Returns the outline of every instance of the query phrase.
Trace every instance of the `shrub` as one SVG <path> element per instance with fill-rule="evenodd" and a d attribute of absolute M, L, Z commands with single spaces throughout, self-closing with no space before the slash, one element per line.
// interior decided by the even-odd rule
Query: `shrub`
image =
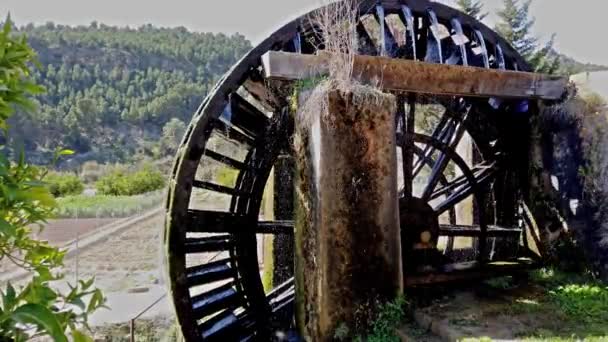
<path fill-rule="evenodd" d="M 49 173 L 44 179 L 47 183 L 49 187 L 49 191 L 56 197 L 63 197 L 71 195 L 77 195 L 82 193 L 84 189 L 84 185 L 77 175 L 69 173 Z"/>
<path fill-rule="evenodd" d="M 122 196 L 131 196 L 145 193 L 163 188 L 165 184 L 165 177 L 158 171 L 153 170 L 149 168 L 144 168 L 143 170 L 132 173 L 129 173 L 121 170 L 117 170 L 101 178 L 96 184 L 96 188 L 99 194 L 103 195 Z"/>
<path fill-rule="evenodd" d="M 88 161 L 83 163 L 81 170 L 81 176 L 84 181 L 88 183 L 92 183 L 97 181 L 100 177 L 102 172 L 102 166 L 100 165 L 95 161 Z"/>

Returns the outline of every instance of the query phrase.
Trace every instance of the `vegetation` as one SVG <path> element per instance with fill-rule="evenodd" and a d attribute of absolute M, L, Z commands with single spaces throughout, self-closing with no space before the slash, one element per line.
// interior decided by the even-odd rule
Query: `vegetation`
<path fill-rule="evenodd" d="M 51 287 L 49 282 L 61 280 L 63 276 L 57 271 L 63 264 L 64 252 L 32 238 L 32 227 L 39 226 L 50 216 L 56 204 L 46 184 L 42 181 L 46 172 L 40 168 L 27 164 L 23 153 L 13 162 L 3 142 L 9 140 L 7 121 L 17 106 L 22 111 L 36 108 L 28 97 L 43 90 L 32 81 L 28 65 L 35 61 L 35 55 L 24 39 L 19 39 L 11 34 L 11 26 L 6 24 L 0 34 L 0 105 L 0 261 L 7 259 L 23 269 L 30 271 L 33 275 L 25 285 L 16 288 L 9 282 L 0 291 L 0 341 L 24 341 L 36 336 L 47 336 L 58 342 L 68 341 L 67 335 L 71 335 L 73 342 L 87 341 L 88 337 L 81 331 L 82 327 L 86 327 L 89 314 L 102 307 L 105 300 L 101 292 L 92 288 L 93 280 L 81 281 L 65 293 Z"/>
<path fill-rule="evenodd" d="M 45 181 L 48 185 L 51 193 L 54 197 L 63 197 L 71 195 L 78 195 L 82 193 L 84 189 L 84 184 L 77 175 L 70 173 L 64 173 L 52 172 L 45 177 Z"/>
<path fill-rule="evenodd" d="M 560 58 L 554 53 L 553 44 L 554 36 L 544 46 L 540 46 L 537 39 L 531 35 L 531 30 L 535 21 L 529 14 L 529 10 L 532 0 L 503 0 L 503 8 L 497 14 L 500 20 L 496 25 L 495 30 L 511 44 L 532 66 L 537 72 L 548 73 L 554 73 L 558 71 Z"/>
<path fill-rule="evenodd" d="M 90 196 L 82 195 L 65 197 L 57 199 L 58 205 L 55 215 L 59 218 L 106 218 L 110 217 L 117 218 L 129 217 L 160 206 L 163 202 L 165 195 L 165 190 L 160 190 L 152 192 L 133 196 L 110 196 L 100 195 Z"/>
<path fill-rule="evenodd" d="M 135 29 L 113 27 L 93 22 L 90 26 L 71 27 L 49 23 L 41 26 L 27 25 L 17 31 L 26 36 L 39 55 L 40 67 L 32 72 L 33 79 L 47 88 L 47 92 L 36 97 L 39 107 L 37 112 L 21 111 L 11 118 L 11 146 L 25 146 L 29 160 L 40 164 L 49 161 L 58 143 L 75 150 L 76 154 L 65 166 L 77 166 L 88 160 L 100 162 L 132 162 L 136 155 L 158 158 L 173 152 L 182 136 L 187 123 L 208 92 L 220 78 L 252 45 L 241 35 L 227 36 L 223 34 L 193 33 L 183 28 L 158 28 L 148 25 Z"/>
<path fill-rule="evenodd" d="M 157 318 L 155 319 L 138 319 L 135 323 L 135 342 L 176 342 L 183 341 L 178 324 L 170 319 Z M 130 342 L 129 327 L 129 322 L 119 323 L 109 324 L 95 328 L 95 336 L 104 341 L 123 342 Z"/>
<path fill-rule="evenodd" d="M 398 342 L 402 340 L 396 335 L 396 330 L 403 322 L 406 316 L 405 311 L 408 304 L 404 297 L 400 296 L 393 301 L 382 304 L 379 308 L 378 314 L 375 320 L 373 321 L 368 335 L 364 337 L 360 336 L 355 337 L 355 341 L 382 342 Z M 348 335 L 348 328 L 341 326 L 339 326 L 334 337 L 339 340 L 345 340 Z"/>
<path fill-rule="evenodd" d="M 485 282 L 497 289 L 511 291 L 515 296 L 510 304 L 501 310 L 494 310 L 510 316 L 528 315 L 534 318 L 533 322 L 527 327 L 527 331 L 521 333 L 521 339 L 528 341 L 580 341 L 581 339 L 593 341 L 607 340 L 608 336 L 608 327 L 606 323 L 608 319 L 608 286 L 593 279 L 589 274 L 571 273 L 561 272 L 552 268 L 547 268 L 536 271 L 531 274 L 529 289 L 525 291 L 510 284 L 506 278 Z"/>
<path fill-rule="evenodd" d="M 457 0 L 457 5 L 459 9 L 463 12 L 480 21 L 484 19 L 489 13 L 483 11 L 483 5 L 481 1 L 475 0 Z"/>
<path fill-rule="evenodd" d="M 121 170 L 114 171 L 108 175 L 101 178 L 96 184 L 97 191 L 100 195 L 123 196 L 131 196 L 145 193 L 163 188 L 165 185 L 165 177 L 160 171 L 152 170 L 149 166 L 141 170 L 131 173 Z"/>

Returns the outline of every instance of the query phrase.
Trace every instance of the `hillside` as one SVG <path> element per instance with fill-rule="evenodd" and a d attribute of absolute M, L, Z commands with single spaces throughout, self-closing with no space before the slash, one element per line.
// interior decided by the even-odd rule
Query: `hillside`
<path fill-rule="evenodd" d="M 48 164 L 52 159 L 53 151 L 60 147 L 76 150 L 76 155 L 59 166 L 74 168 L 89 160 L 105 163 L 129 163 L 145 159 L 170 159 L 193 113 L 215 83 L 251 46 L 244 36 L 190 32 L 184 28 L 159 28 L 149 25 L 134 29 L 113 27 L 93 22 L 90 26 L 71 27 L 50 23 L 40 26 L 28 25 L 17 30 L 17 34 L 24 34 L 33 48 L 38 52 L 40 64 L 34 75 L 37 82 L 46 88 L 46 92 L 38 97 L 38 110 L 31 113 L 20 112 L 10 120 L 12 143 L 16 151 L 24 147 L 27 156 L 33 163 Z M 572 74 L 582 72 L 608 69 L 604 66 L 581 63 L 560 54 L 560 73 Z"/>
<path fill-rule="evenodd" d="M 148 25 L 136 29 L 112 27 L 93 23 L 89 26 L 70 27 L 49 23 L 42 26 L 29 25 L 18 30 L 18 34 L 25 34 L 32 47 L 38 52 L 40 64 L 34 75 L 37 82 L 46 88 L 46 93 L 38 96 L 38 110 L 32 113 L 19 113 L 10 120 L 13 147 L 24 147 L 32 162 L 47 163 L 57 147 L 71 148 L 77 152 L 71 163 L 77 165 L 86 160 L 96 160 L 100 162 L 128 162 L 146 157 L 157 159 L 172 153 L 193 113 L 215 83 L 251 46 L 244 36 L 190 32 L 184 28 L 158 28 Z"/>
<path fill-rule="evenodd" d="M 604 65 L 600 65 L 591 63 L 583 63 L 576 60 L 570 57 L 560 53 L 554 52 L 554 54 L 558 56 L 559 60 L 560 68 L 560 73 L 572 75 L 584 72 L 588 72 L 603 71 L 608 70 L 608 66 Z"/>

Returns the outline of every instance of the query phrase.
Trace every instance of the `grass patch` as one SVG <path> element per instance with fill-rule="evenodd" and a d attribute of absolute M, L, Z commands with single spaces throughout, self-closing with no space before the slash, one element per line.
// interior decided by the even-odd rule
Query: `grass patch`
<path fill-rule="evenodd" d="M 520 337 L 526 341 L 608 341 L 608 286 L 596 281 L 590 277 L 585 275 L 563 273 L 550 269 L 545 269 L 534 272 L 531 277 L 532 281 L 543 289 L 537 295 L 518 298 L 508 307 L 509 315 L 527 315 L 537 319 L 527 332 Z"/>
<path fill-rule="evenodd" d="M 370 331 L 367 337 L 358 336 L 354 341 L 379 342 L 398 342 L 402 340 L 396 335 L 396 330 L 404 321 L 406 316 L 405 311 L 408 304 L 405 297 L 401 296 L 390 302 L 388 302 L 380 306 L 377 318 L 372 322 Z"/>
<path fill-rule="evenodd" d="M 57 199 L 58 207 L 56 214 L 56 218 L 119 218 L 128 217 L 159 206 L 163 203 L 165 196 L 165 190 L 159 190 L 149 193 L 132 196 L 113 196 L 101 195 L 89 196 L 83 195 L 69 196 Z"/>

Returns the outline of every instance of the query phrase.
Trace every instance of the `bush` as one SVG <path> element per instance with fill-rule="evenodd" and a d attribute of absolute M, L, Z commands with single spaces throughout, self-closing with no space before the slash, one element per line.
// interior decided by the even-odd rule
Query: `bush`
<path fill-rule="evenodd" d="M 102 167 L 95 161 L 86 161 L 88 162 L 84 162 L 81 168 L 81 176 L 84 181 L 88 183 L 92 183 L 97 181 L 98 180 L 100 176 L 102 171 Z"/>
<path fill-rule="evenodd" d="M 96 183 L 96 187 L 98 194 L 116 196 L 131 196 L 149 192 L 163 188 L 165 184 L 165 177 L 159 172 L 145 167 L 143 170 L 132 173 L 130 173 L 120 170 L 115 171 L 103 177 Z"/>
<path fill-rule="evenodd" d="M 50 173 L 44 179 L 47 183 L 49 187 L 49 191 L 56 197 L 63 197 L 71 195 L 77 195 L 82 193 L 85 187 L 79 177 L 74 174 L 66 173 Z"/>

